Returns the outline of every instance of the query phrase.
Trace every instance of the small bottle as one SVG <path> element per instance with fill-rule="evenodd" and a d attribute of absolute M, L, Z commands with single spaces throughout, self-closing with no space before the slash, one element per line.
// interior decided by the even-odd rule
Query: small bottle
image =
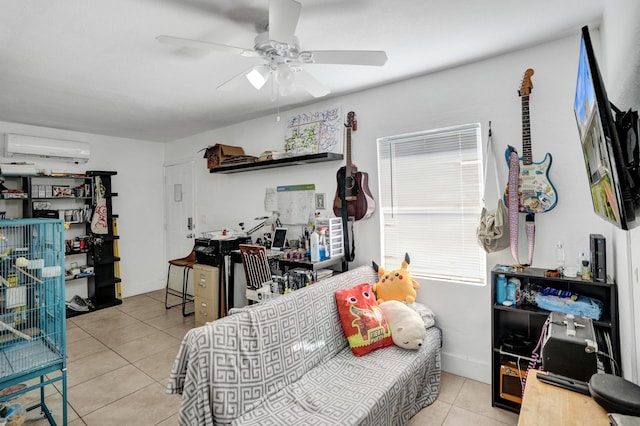
<path fill-rule="evenodd" d="M 556 270 L 562 274 L 564 270 L 565 262 L 565 257 L 563 245 L 562 241 L 558 241 L 556 247 Z"/>
<path fill-rule="evenodd" d="M 507 283 L 507 294 L 506 299 L 509 303 L 510 301 L 510 306 L 516 307 L 517 297 L 517 290 L 516 286 L 514 282 L 511 281 Z"/>
<path fill-rule="evenodd" d="M 318 229 L 319 238 L 320 256 L 320 260 L 325 260 L 329 258 L 328 254 L 327 233 L 327 228 L 322 227 Z"/>
<path fill-rule="evenodd" d="M 520 305 L 522 300 L 522 298 L 521 283 L 519 279 L 514 277 L 512 277 L 508 279 L 508 285 L 512 283 L 515 287 L 515 295 L 514 304 L 516 305 Z"/>
<path fill-rule="evenodd" d="M 584 252 L 581 252 L 580 259 L 580 270 L 579 268 L 581 278 L 584 279 L 590 279 L 590 269 L 589 265 L 590 263 L 589 259 L 585 254 Z"/>
<path fill-rule="evenodd" d="M 329 230 L 325 228 L 325 251 L 326 257 L 327 259 L 331 258 L 330 247 L 330 237 Z"/>
<path fill-rule="evenodd" d="M 496 283 L 496 303 L 501 304 L 506 300 L 507 282 L 505 275 L 501 274 L 499 274 Z"/>

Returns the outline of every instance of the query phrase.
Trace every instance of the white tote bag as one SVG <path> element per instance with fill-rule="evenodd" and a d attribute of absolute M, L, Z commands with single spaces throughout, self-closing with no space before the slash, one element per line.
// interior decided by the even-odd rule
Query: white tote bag
<path fill-rule="evenodd" d="M 107 217 L 107 210 L 106 201 L 104 195 L 106 189 L 102 183 L 100 176 L 95 176 L 95 184 L 96 196 L 97 198 L 91 222 L 91 231 L 95 234 L 108 234 Z"/>
<path fill-rule="evenodd" d="M 483 200 L 483 206 L 476 232 L 477 239 L 480 246 L 488 253 L 500 251 L 509 247 L 510 243 L 508 224 L 508 211 L 501 197 L 499 198 L 495 209 L 489 211 L 484 204 L 484 197 Z M 492 143 L 491 122 L 489 122 L 489 130 L 487 142 L 484 176 L 484 180 L 486 184 L 487 167 L 489 159 L 492 155 Z M 498 178 L 497 166 L 493 160 L 493 166 L 495 173 L 495 177 L 497 188 L 497 193 L 499 197 L 501 193 Z"/>

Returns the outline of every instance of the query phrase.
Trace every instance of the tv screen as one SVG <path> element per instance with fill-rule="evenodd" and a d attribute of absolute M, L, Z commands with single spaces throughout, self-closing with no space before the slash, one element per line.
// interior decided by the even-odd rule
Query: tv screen
<path fill-rule="evenodd" d="M 610 103 L 598 68 L 587 26 L 582 28 L 582 35 L 574 106 L 574 110 L 590 187 L 594 212 L 623 229 L 634 227 L 635 219 L 634 206 L 620 144 Z"/>

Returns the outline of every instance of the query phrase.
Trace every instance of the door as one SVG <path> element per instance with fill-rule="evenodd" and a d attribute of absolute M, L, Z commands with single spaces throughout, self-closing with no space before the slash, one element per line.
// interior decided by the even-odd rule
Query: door
<path fill-rule="evenodd" d="M 628 245 L 630 264 L 630 282 L 629 287 L 633 302 L 630 304 L 631 318 L 629 329 L 630 329 L 629 336 L 635 336 L 635 348 L 634 346 L 632 341 L 630 347 L 629 359 L 631 359 L 631 371 L 625 373 L 626 378 L 630 378 L 633 382 L 637 383 L 640 378 L 640 336 L 640 307 L 640 262 L 638 261 L 640 253 L 640 230 L 636 229 L 626 233 Z M 635 359 L 635 365 L 633 364 Z"/>
<path fill-rule="evenodd" d="M 193 161 L 181 163 L 165 165 L 164 171 L 165 175 L 165 243 L 167 260 L 185 257 L 193 250 L 196 233 L 194 216 L 195 208 Z"/>

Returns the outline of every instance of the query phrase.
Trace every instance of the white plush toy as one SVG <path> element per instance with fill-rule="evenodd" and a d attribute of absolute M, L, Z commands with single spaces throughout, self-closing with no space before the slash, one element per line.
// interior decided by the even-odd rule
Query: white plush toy
<path fill-rule="evenodd" d="M 426 329 L 424 321 L 416 311 L 402 302 L 394 300 L 388 300 L 379 304 L 391 329 L 391 336 L 395 345 L 407 349 L 417 350 L 421 347 L 426 336 Z"/>

